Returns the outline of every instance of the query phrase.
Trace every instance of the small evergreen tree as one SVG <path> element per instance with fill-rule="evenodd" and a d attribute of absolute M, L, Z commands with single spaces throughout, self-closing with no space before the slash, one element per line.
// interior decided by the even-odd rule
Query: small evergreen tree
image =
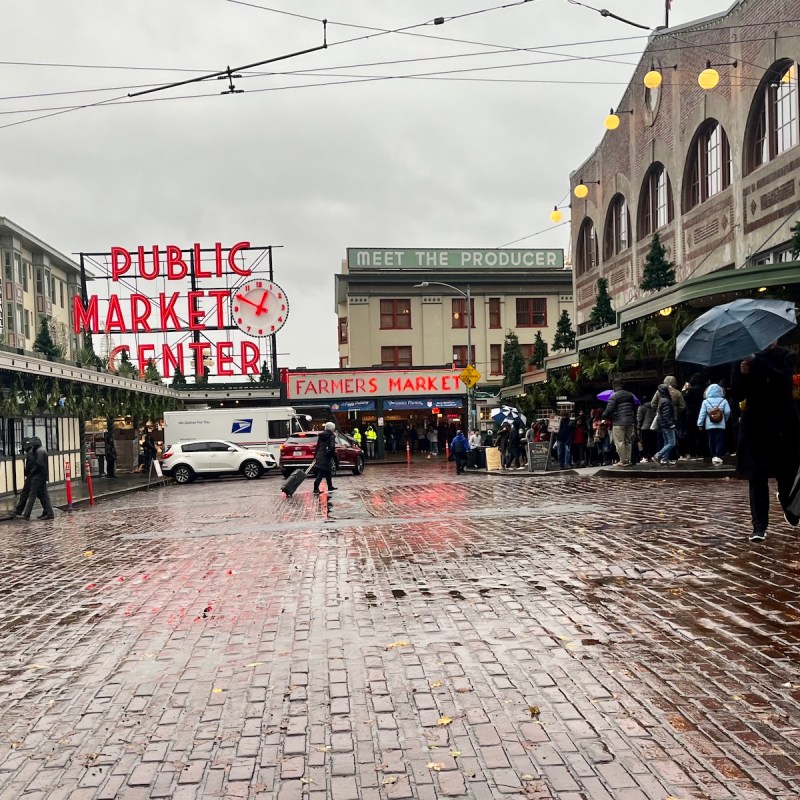
<path fill-rule="evenodd" d="M 798 220 L 791 229 L 792 236 L 791 243 L 791 251 L 794 259 L 798 259 L 800 256 L 800 220 Z"/>
<path fill-rule="evenodd" d="M 176 366 L 173 375 L 172 384 L 172 388 L 178 389 L 179 388 L 185 388 L 187 385 L 186 377 L 180 367 L 181 366 Z"/>
<path fill-rule="evenodd" d="M 32 348 L 46 358 L 53 358 L 59 355 L 59 349 L 53 340 L 47 318 L 44 315 L 41 319 L 40 328 Z"/>
<path fill-rule="evenodd" d="M 608 290 L 608 280 L 605 278 L 599 278 L 597 282 L 597 286 L 596 305 L 591 309 L 590 321 L 593 326 L 599 328 L 603 328 L 616 322 L 616 314 L 611 305 L 611 300 Z"/>
<path fill-rule="evenodd" d="M 146 364 L 144 377 L 145 381 L 155 384 L 162 384 L 162 378 L 153 358 L 149 358 Z"/>
<path fill-rule="evenodd" d="M 555 336 L 552 347 L 553 351 L 562 350 L 571 350 L 575 348 L 576 334 L 572 327 L 570 317 L 568 311 L 564 309 L 558 321 Z"/>
<path fill-rule="evenodd" d="M 203 366 L 203 370 L 201 375 L 195 375 L 195 385 L 202 386 L 208 385 L 210 373 L 210 368 L 207 366 Z"/>
<path fill-rule="evenodd" d="M 656 231 L 653 235 L 650 249 L 646 257 L 640 288 L 645 291 L 656 291 L 676 284 L 675 267 L 674 262 L 669 262 L 666 258 L 666 249 L 660 241 L 659 235 Z"/>
<path fill-rule="evenodd" d="M 131 362 L 127 349 L 121 351 L 120 360 L 116 370 L 116 374 L 121 377 L 132 378 L 138 377 L 138 372 Z"/>
<path fill-rule="evenodd" d="M 260 375 L 258 383 L 262 385 L 267 385 L 271 384 L 272 380 L 271 373 L 267 365 L 266 359 L 262 363 Z"/>
<path fill-rule="evenodd" d="M 543 339 L 541 332 L 538 330 L 534 341 L 533 352 L 530 364 L 540 369 L 542 369 L 548 353 L 547 345 Z"/>
<path fill-rule="evenodd" d="M 503 357 L 503 368 L 504 376 L 502 386 L 508 386 L 515 385 L 521 383 L 524 366 L 524 360 L 517 335 L 513 332 L 508 332 L 505 338 Z"/>

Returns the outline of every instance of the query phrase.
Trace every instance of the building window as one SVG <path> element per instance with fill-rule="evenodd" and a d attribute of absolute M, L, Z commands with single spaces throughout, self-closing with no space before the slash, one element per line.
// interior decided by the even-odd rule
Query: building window
<path fill-rule="evenodd" d="M 626 201 L 623 195 L 619 194 L 612 199 L 606 219 L 604 242 L 604 259 L 609 259 L 627 249 L 629 245 L 630 217 Z"/>
<path fill-rule="evenodd" d="M 23 290 L 26 294 L 29 290 L 29 276 L 30 264 L 27 262 L 23 262 L 22 267 L 22 276 Z"/>
<path fill-rule="evenodd" d="M 64 282 L 60 281 L 59 284 L 59 288 L 60 306 L 63 308 L 65 304 L 65 286 Z"/>
<path fill-rule="evenodd" d="M 546 298 L 516 298 L 516 327 L 547 327 L 547 302 Z"/>
<path fill-rule="evenodd" d="M 49 276 L 49 291 L 48 295 L 49 299 L 54 301 L 56 296 L 55 289 L 55 278 L 51 273 Z"/>
<path fill-rule="evenodd" d="M 31 339 L 31 313 L 28 309 L 24 309 L 24 335 L 26 339 Z"/>
<path fill-rule="evenodd" d="M 467 328 L 466 298 L 454 298 L 452 302 L 451 319 L 452 317 L 452 328 Z M 475 329 L 474 298 L 470 299 L 470 327 Z"/>
<path fill-rule="evenodd" d="M 15 331 L 14 318 L 14 314 L 15 312 L 13 304 L 6 304 L 5 306 L 4 317 L 7 322 L 8 327 L 9 331 Z"/>
<path fill-rule="evenodd" d="M 671 182 L 665 168 L 662 164 L 658 163 L 651 166 L 645 178 L 640 196 L 638 220 L 639 238 L 647 236 L 671 222 L 674 216 Z"/>
<path fill-rule="evenodd" d="M 339 360 L 339 367 L 342 368 L 347 368 L 349 365 L 349 357 L 340 357 Z"/>
<path fill-rule="evenodd" d="M 15 253 L 14 256 L 15 282 L 21 285 L 23 281 L 22 276 L 22 266 L 20 256 L 19 254 Z"/>
<path fill-rule="evenodd" d="M 11 254 L 8 252 L 4 252 L 4 261 L 5 279 L 8 281 L 13 281 L 13 272 L 11 264 Z"/>
<path fill-rule="evenodd" d="M 412 350 L 411 346 L 381 346 L 381 365 L 392 367 L 408 367 L 412 366 Z"/>
<path fill-rule="evenodd" d="M 760 91 L 757 93 L 751 113 L 746 136 L 746 161 L 745 168 L 748 172 L 769 161 L 797 145 L 800 140 L 800 115 L 798 97 L 798 63 L 783 60 L 775 65 L 765 74 Z"/>
<path fill-rule="evenodd" d="M 689 210 L 724 190 L 730 185 L 732 176 L 731 152 L 727 136 L 723 128 L 716 120 L 711 120 L 695 136 L 694 144 L 690 147 L 686 181 L 687 191 L 685 199 L 686 210 Z"/>
<path fill-rule="evenodd" d="M 44 295 L 44 273 L 42 267 L 36 267 L 36 295 Z"/>
<path fill-rule="evenodd" d="M 501 303 L 500 298 L 489 298 L 489 329 L 501 329 Z"/>
<path fill-rule="evenodd" d="M 410 299 L 380 299 L 380 312 L 381 318 L 380 325 L 381 329 L 411 329 L 411 303 Z"/>
<path fill-rule="evenodd" d="M 593 220 L 586 218 L 582 224 L 578 236 L 576 251 L 576 274 L 579 276 L 595 268 L 598 263 L 598 242 Z"/>
<path fill-rule="evenodd" d="M 348 317 L 339 318 L 338 323 L 338 340 L 339 344 L 348 344 Z"/>
<path fill-rule="evenodd" d="M 490 344 L 490 371 L 491 375 L 503 375 L 502 354 L 502 344 Z"/>
<path fill-rule="evenodd" d="M 468 350 L 467 345 L 454 345 L 452 349 L 453 351 L 453 365 L 457 368 L 464 368 L 469 364 L 475 364 L 475 347 L 473 344 L 470 351 L 471 357 L 468 363 L 467 361 L 467 356 Z"/>

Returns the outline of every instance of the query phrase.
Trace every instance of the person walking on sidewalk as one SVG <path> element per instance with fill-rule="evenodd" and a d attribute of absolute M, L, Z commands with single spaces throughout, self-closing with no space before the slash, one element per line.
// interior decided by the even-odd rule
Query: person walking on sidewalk
<path fill-rule="evenodd" d="M 326 421 L 323 432 L 318 435 L 314 458 L 316 475 L 313 487 L 313 494 L 320 494 L 320 486 L 323 479 L 325 479 L 328 493 L 336 490 L 332 483 L 332 468 L 335 452 L 335 423 Z"/>
<path fill-rule="evenodd" d="M 764 351 L 747 357 L 740 364 L 735 394 L 743 409 L 740 419 L 740 437 L 737 449 L 737 474 L 749 481 L 749 498 L 753 529 L 749 541 L 760 542 L 766 538 L 769 518 L 769 478 L 777 478 L 778 497 L 786 522 L 796 528 L 800 522 L 798 516 L 787 509 L 792 489 L 800 464 L 800 417 L 792 396 L 792 383 L 796 359 L 793 352 L 774 343 Z"/>
<path fill-rule="evenodd" d="M 637 413 L 637 435 L 642 462 L 647 462 L 652 459 L 657 449 L 657 432 L 652 427 L 656 414 L 655 410 L 650 403 L 644 402 L 639 406 Z"/>
<path fill-rule="evenodd" d="M 368 459 L 374 459 L 376 454 L 377 433 L 371 425 L 368 425 L 364 435 L 366 440 L 366 454 Z"/>
<path fill-rule="evenodd" d="M 634 397 L 632 393 L 624 389 L 622 382 L 617 380 L 612 383 L 614 393 L 609 400 L 603 418 L 611 419 L 613 424 L 612 433 L 615 446 L 619 456 L 619 466 L 629 466 L 631 462 L 631 455 L 632 441 L 636 420 Z"/>
<path fill-rule="evenodd" d="M 561 413 L 558 432 L 556 437 L 559 466 L 562 470 L 571 466 L 571 451 L 574 428 L 568 411 L 564 409 Z"/>
<path fill-rule="evenodd" d="M 436 426 L 432 425 L 428 429 L 426 436 L 429 444 L 429 457 L 438 457 L 438 431 Z"/>
<path fill-rule="evenodd" d="M 716 384 L 711 384 L 706 391 L 706 396 L 701 405 L 697 422 L 698 429 L 707 431 L 708 445 L 712 458 L 712 464 L 718 466 L 722 464 L 725 451 L 725 432 L 728 420 L 731 414 L 731 408 L 724 396 L 723 388 Z"/>
<path fill-rule="evenodd" d="M 117 452 L 113 434 L 114 434 L 113 430 L 108 430 L 105 435 L 106 477 L 110 479 L 116 479 L 115 469 L 115 465 L 117 458 Z"/>
<path fill-rule="evenodd" d="M 675 431 L 675 444 L 673 447 L 674 452 L 669 454 L 670 460 L 678 460 L 677 441 L 677 434 L 678 426 L 685 420 L 686 412 L 686 400 L 683 394 L 677 388 L 677 381 L 675 376 L 668 375 L 664 377 L 663 385 L 669 386 L 669 395 L 673 403 Z M 660 385 L 654 394 L 651 404 L 654 410 L 658 410 L 660 398 Z M 663 428 L 659 428 L 659 432 L 663 435 Z"/>
<path fill-rule="evenodd" d="M 670 386 L 665 383 L 658 386 L 659 401 L 657 411 L 659 426 L 664 442 L 664 447 L 654 456 L 654 461 L 663 465 L 675 465 L 678 461 L 669 457 L 676 444 L 676 412 L 670 392 Z"/>
<path fill-rule="evenodd" d="M 458 429 L 451 443 L 451 451 L 456 464 L 456 474 L 462 474 L 465 469 L 467 461 L 467 454 L 470 450 L 470 446 L 462 431 Z"/>
<path fill-rule="evenodd" d="M 40 439 L 35 436 L 30 439 L 31 451 L 33 455 L 29 473 L 31 479 L 29 493 L 24 507 L 20 515 L 21 519 L 30 520 L 31 513 L 36 499 L 38 498 L 42 504 L 43 512 L 38 518 L 42 520 L 54 520 L 54 514 L 49 495 L 47 485 L 49 478 L 49 456 Z"/>
<path fill-rule="evenodd" d="M 14 516 L 21 517 L 26 506 L 30 493 L 32 478 L 32 473 L 35 462 L 35 456 L 32 450 L 30 439 L 26 437 L 23 441 L 22 446 L 22 452 L 24 456 L 23 470 L 24 478 L 24 484 L 15 507 Z"/>

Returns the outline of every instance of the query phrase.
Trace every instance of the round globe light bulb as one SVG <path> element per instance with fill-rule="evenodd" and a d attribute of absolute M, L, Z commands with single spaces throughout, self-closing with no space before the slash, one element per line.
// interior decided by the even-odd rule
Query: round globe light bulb
<path fill-rule="evenodd" d="M 554 208 L 554 210 L 550 212 L 550 218 L 551 222 L 556 223 L 560 222 L 562 220 L 563 216 L 562 212 L 558 208 Z"/>
<path fill-rule="evenodd" d="M 588 188 L 585 184 L 581 183 L 575 187 L 574 192 L 575 196 L 580 199 L 583 199 L 587 197 L 589 192 Z"/>
<path fill-rule="evenodd" d="M 612 113 L 605 117 L 604 123 L 607 130 L 611 131 L 615 130 L 619 127 L 620 123 L 620 119 L 618 115 Z"/>
<path fill-rule="evenodd" d="M 662 316 L 666 317 L 671 315 L 673 311 L 672 307 L 667 307 L 665 308 L 660 310 L 659 313 Z"/>
<path fill-rule="evenodd" d="M 708 67 L 701 72 L 698 77 L 698 83 L 701 88 L 705 90 L 712 90 L 719 84 L 720 78 L 719 74 L 713 67 Z"/>
<path fill-rule="evenodd" d="M 663 82 L 663 77 L 660 71 L 654 69 L 647 72 L 644 77 L 643 81 L 646 88 L 653 90 L 659 88 Z"/>

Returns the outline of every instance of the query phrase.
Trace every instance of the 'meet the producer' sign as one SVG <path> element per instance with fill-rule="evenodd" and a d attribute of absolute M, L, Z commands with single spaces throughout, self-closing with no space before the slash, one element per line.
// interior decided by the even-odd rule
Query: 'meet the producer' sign
<path fill-rule="evenodd" d="M 453 250 L 447 249 L 347 248 L 349 270 L 382 268 L 393 269 L 420 269 L 551 268 L 564 268 L 564 253 L 562 249 L 463 249 Z"/>

